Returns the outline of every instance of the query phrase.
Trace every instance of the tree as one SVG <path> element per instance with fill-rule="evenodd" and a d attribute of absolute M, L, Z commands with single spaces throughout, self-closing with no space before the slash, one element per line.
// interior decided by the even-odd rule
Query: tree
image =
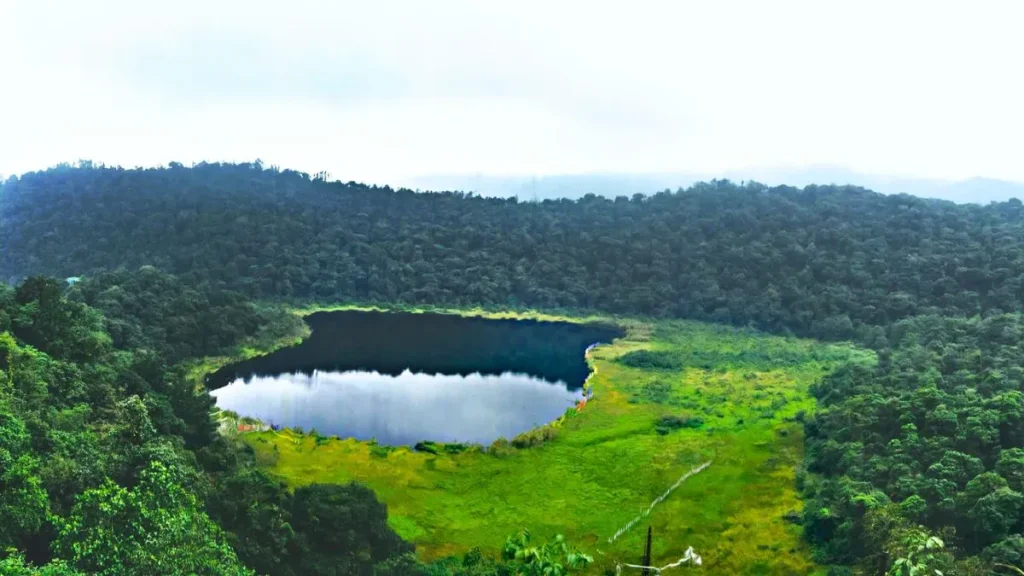
<path fill-rule="evenodd" d="M 980 459 L 957 451 L 946 451 L 938 462 L 929 467 L 928 474 L 952 482 L 960 487 L 965 486 L 968 481 L 984 471 L 984 466 Z"/>
<path fill-rule="evenodd" d="M 921 531 L 913 531 L 905 537 L 902 543 L 903 552 L 895 561 L 887 574 L 891 576 L 943 576 L 945 570 L 950 564 L 950 556 L 945 552 L 943 541 L 939 538 Z"/>
<path fill-rule="evenodd" d="M 141 474 L 137 486 L 127 489 L 109 481 L 99 488 L 89 490 L 79 496 L 69 518 L 57 520 L 59 534 L 54 545 L 56 553 L 74 567 L 91 574 L 125 576 L 160 574 L 172 576 L 201 575 L 247 575 L 252 573 L 240 563 L 219 529 L 200 509 L 195 496 L 181 488 L 181 472 L 155 461 Z"/>
<path fill-rule="evenodd" d="M 292 560 L 295 573 L 312 576 L 321 575 L 328 576 L 367 573 L 375 564 L 393 556 L 401 555 L 412 550 L 412 546 L 402 540 L 387 524 L 387 509 L 367 487 L 354 483 L 345 485 L 330 485 L 316 484 L 297 488 L 292 496 L 291 509 L 291 525 L 297 536 L 297 550 Z"/>
<path fill-rule="evenodd" d="M 1013 527 L 1017 524 L 1021 517 L 1021 511 L 1024 506 L 1024 496 L 1008 487 L 1001 487 L 978 499 L 968 512 L 968 517 L 972 523 L 973 534 L 977 547 L 983 547 L 1007 537 Z"/>
<path fill-rule="evenodd" d="M 212 495 L 207 501 L 207 508 L 212 518 L 227 531 L 229 540 L 243 562 L 260 574 L 297 575 L 296 559 L 291 554 L 297 550 L 296 533 L 291 524 L 290 493 L 280 481 L 273 479 L 261 470 L 250 467 L 241 467 L 232 472 L 219 475 Z"/>
<path fill-rule="evenodd" d="M 1000 455 L 995 467 L 995 471 L 1001 476 L 1007 480 L 1009 487 L 1016 491 L 1020 492 L 1024 491 L 1024 448 L 1008 448 L 1001 451 Z"/>
<path fill-rule="evenodd" d="M 37 474 L 38 461 L 29 451 L 30 438 L 22 421 L 11 413 L 0 394 L 0 549 L 13 546 L 40 529 L 44 522 L 48 511 L 47 495 Z"/>
<path fill-rule="evenodd" d="M 1014 567 L 1019 574 L 1024 567 L 1024 537 L 1018 534 L 1016 534 L 986 548 L 982 555 L 986 560 L 997 566 L 1000 565 Z"/>

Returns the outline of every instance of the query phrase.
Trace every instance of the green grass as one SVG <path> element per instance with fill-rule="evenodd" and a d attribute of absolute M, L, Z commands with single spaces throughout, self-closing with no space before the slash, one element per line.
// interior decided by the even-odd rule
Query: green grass
<path fill-rule="evenodd" d="M 540 445 L 522 449 L 469 449 L 454 454 L 440 449 L 437 454 L 401 447 L 390 450 L 350 439 L 319 442 L 308 436 L 269 432 L 243 435 L 265 467 L 293 487 L 310 483 L 359 481 L 371 487 L 389 507 L 389 522 L 402 536 L 414 542 L 422 559 L 461 553 L 475 546 L 496 553 L 507 535 L 524 527 L 543 537 L 560 532 L 595 557 L 594 573 L 640 558 L 647 524 L 654 528 L 653 554 L 656 566 L 674 561 L 691 545 L 705 558 L 703 572 L 718 574 L 803 574 L 816 571 L 797 526 L 784 520 L 785 514 L 802 510 L 793 479 L 802 456 L 802 426 L 795 420 L 799 412 L 814 410 L 806 388 L 840 362 L 856 358 L 871 361 L 870 354 L 855 349 L 690 322 L 616 320 L 627 328 L 628 336 L 596 350 L 590 357 L 594 398 L 581 413 L 558 422 L 556 437 Z M 607 540 L 690 469 L 708 459 L 714 462 L 707 470 L 687 480 L 646 518 L 612 544 Z M 654 367 L 637 367 L 619 359 L 641 349 L 671 359 Z M 665 427 L 665 415 L 683 417 L 688 425 Z M 580 320 L 536 314 L 524 317 Z M 459 313 L 496 315 L 478 310 Z"/>
<path fill-rule="evenodd" d="M 404 312 L 418 314 L 428 313 L 453 314 L 461 316 L 494 319 L 513 319 L 579 323 L 596 322 L 612 322 L 625 325 L 631 324 L 639 326 L 645 323 L 636 320 L 618 319 L 611 316 L 596 313 L 583 315 L 568 313 L 544 312 L 533 310 L 513 310 L 478 307 L 466 308 L 455 308 L 440 306 L 402 305 L 387 306 L 363 303 L 344 303 L 340 304 L 305 304 L 291 306 L 287 309 L 300 316 L 306 316 L 318 312 L 353 311 Z"/>

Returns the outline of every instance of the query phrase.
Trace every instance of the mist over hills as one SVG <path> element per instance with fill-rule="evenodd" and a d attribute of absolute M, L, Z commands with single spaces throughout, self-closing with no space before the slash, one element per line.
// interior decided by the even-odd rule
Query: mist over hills
<path fill-rule="evenodd" d="M 920 197 L 941 199 L 961 203 L 985 204 L 1024 197 L 1024 183 L 981 177 L 958 180 L 947 180 L 861 173 L 844 167 L 817 165 L 797 168 L 761 168 L 733 170 L 718 174 L 707 172 L 613 173 L 590 173 L 535 176 L 475 174 L 444 174 L 420 176 L 396 182 L 414 189 L 429 190 L 460 190 L 476 192 L 483 196 L 496 197 L 517 197 L 522 200 L 565 198 L 579 198 L 589 193 L 604 197 L 629 196 L 637 193 L 648 194 L 667 189 L 674 190 L 700 182 L 723 178 L 737 182 L 753 180 L 772 186 L 785 185 L 799 187 L 815 184 L 855 185 L 885 194 L 908 194 Z"/>

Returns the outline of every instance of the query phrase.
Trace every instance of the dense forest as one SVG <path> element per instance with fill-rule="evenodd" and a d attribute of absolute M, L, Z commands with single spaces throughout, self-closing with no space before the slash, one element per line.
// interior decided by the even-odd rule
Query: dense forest
<path fill-rule="evenodd" d="M 880 348 L 877 368 L 854 363 L 839 369 L 814 387 L 820 410 L 806 425 L 807 460 L 805 532 L 825 561 L 885 566 L 887 559 L 924 528 L 946 541 L 948 573 L 987 573 L 985 567 L 995 562 L 1024 568 L 1024 352 L 1024 323 L 1018 314 L 998 314 L 983 319 L 922 316 L 901 321 L 888 328 L 888 344 Z M 967 562 L 951 572 L 953 554 Z"/>
<path fill-rule="evenodd" d="M 298 328 L 284 314 L 251 301 L 350 301 L 579 309 L 688 318 L 756 327 L 771 332 L 853 340 L 878 352 L 878 363 L 844 365 L 813 387 L 820 409 L 805 419 L 807 457 L 798 480 L 807 500 L 801 523 L 821 562 L 843 572 L 886 573 L 896 558 L 917 558 L 950 574 L 988 574 L 996 563 L 1024 568 L 1024 283 L 1024 208 L 1019 201 L 979 206 L 880 194 L 853 187 L 811 186 L 801 189 L 715 181 L 647 196 L 533 202 L 362 186 L 264 167 L 258 163 L 128 170 L 82 164 L 9 178 L 0 191 L 0 277 L 21 285 L 0 291 L 0 464 L 0 548 L 15 547 L 36 564 L 50 563 L 53 575 L 102 569 L 113 540 L 126 542 L 118 554 L 136 554 L 139 535 L 152 533 L 162 547 L 180 551 L 181 567 L 208 562 L 227 573 L 314 574 L 427 573 L 472 569 L 481 574 L 510 569 L 500 561 L 469 556 L 422 567 L 384 523 L 386 512 L 370 492 L 358 487 L 307 487 L 291 493 L 251 465 L 251 457 L 216 434 L 208 397 L 189 387 L 181 361 L 227 351 L 245 341 L 273 340 Z M 132 533 L 111 534 L 103 515 L 118 514 Z M 70 289 L 32 275 L 85 277 Z M 338 540 L 323 540 L 322 523 L 340 526 Z"/>
<path fill-rule="evenodd" d="M 473 197 L 458 193 L 421 193 L 331 182 L 254 163 L 128 170 L 90 166 L 57 168 L 10 178 L 0 190 L 0 277 L 12 280 L 32 274 L 79 276 L 106 269 L 151 265 L 194 282 L 229 288 L 252 298 L 296 298 L 329 301 L 349 300 L 457 305 L 484 304 L 554 308 L 564 307 L 692 318 L 830 338 L 848 338 L 917 314 L 969 315 L 1019 311 L 1024 303 L 1024 206 L 1018 201 L 980 206 L 879 194 L 852 187 L 771 188 L 718 181 L 649 196 L 534 202 Z"/>

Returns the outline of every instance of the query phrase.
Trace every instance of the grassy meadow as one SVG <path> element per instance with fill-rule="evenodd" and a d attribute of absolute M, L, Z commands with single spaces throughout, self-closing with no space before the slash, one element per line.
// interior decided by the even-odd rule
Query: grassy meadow
<path fill-rule="evenodd" d="M 346 439 L 328 439 L 311 434 L 267 431 L 242 435 L 263 466 L 290 485 L 359 481 L 371 487 L 388 506 L 390 522 L 401 535 L 415 543 L 420 556 L 426 559 L 461 553 L 473 547 L 496 553 L 508 534 L 525 527 L 543 538 L 560 532 L 595 557 L 594 574 L 641 557 L 647 525 L 653 526 L 655 566 L 676 561 L 690 545 L 704 558 L 703 572 L 714 574 L 804 574 L 816 571 L 797 524 L 786 519 L 801 512 L 794 475 L 802 457 L 802 414 L 814 409 L 806 388 L 839 363 L 851 359 L 873 361 L 871 354 L 851 348 L 692 322 L 619 320 L 628 336 L 590 352 L 592 399 L 581 412 L 558 423 L 551 440 L 519 450 L 506 443 L 435 454 Z M 709 468 L 685 481 L 646 517 L 612 543 L 609 539 L 689 470 L 709 460 Z M 554 316 L 528 315 L 540 319 L 568 319 Z"/>

